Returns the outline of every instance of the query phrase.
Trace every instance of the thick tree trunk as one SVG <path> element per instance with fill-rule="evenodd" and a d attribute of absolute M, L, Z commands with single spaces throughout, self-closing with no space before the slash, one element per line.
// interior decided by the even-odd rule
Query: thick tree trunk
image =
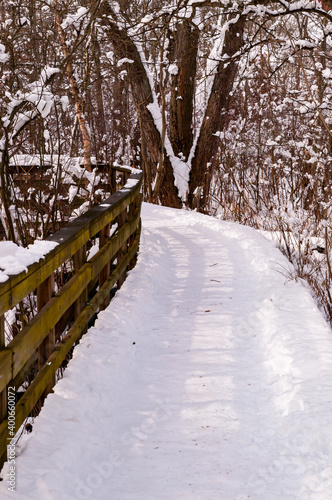
<path fill-rule="evenodd" d="M 194 209 L 195 201 L 194 191 L 198 187 L 202 187 L 203 193 L 203 199 L 200 201 L 203 208 L 207 202 L 210 184 L 213 173 L 213 157 L 217 152 L 219 144 L 219 138 L 215 136 L 216 132 L 222 131 L 225 125 L 230 102 L 230 94 L 235 80 L 238 64 L 236 60 L 227 63 L 221 61 L 218 66 L 209 100 L 192 163 L 189 185 L 188 205 Z M 236 23 L 231 24 L 225 36 L 223 51 L 223 55 L 233 56 L 240 50 L 243 45 L 243 35 L 245 23 L 245 17 L 242 15 Z"/>
<path fill-rule="evenodd" d="M 181 153 L 187 161 L 193 141 L 192 122 L 196 71 L 196 64 L 199 36 L 199 31 L 198 27 L 192 24 L 190 20 L 186 19 L 177 26 L 177 30 L 174 34 L 175 38 L 174 43 L 174 50 L 172 58 L 178 69 L 178 72 L 172 76 L 172 82 L 169 121 L 169 136 L 175 156 Z"/>
<path fill-rule="evenodd" d="M 150 83 L 137 48 L 133 41 L 129 38 L 125 30 L 121 30 L 116 24 L 109 20 L 107 23 L 108 29 L 108 34 L 118 58 L 121 59 L 126 58 L 134 62 L 125 64 L 132 92 L 132 98 L 141 123 L 143 124 L 142 128 L 144 135 L 144 140 L 149 156 L 149 163 L 153 169 L 150 174 L 151 179 L 156 175 L 156 171 L 160 158 L 161 136 L 156 126 L 152 116 L 147 106 L 153 102 L 152 93 Z M 164 166 L 160 185 L 159 198 L 162 204 L 175 207 L 181 207 L 182 205 L 177 189 L 174 183 L 174 176 L 172 166 L 165 150 L 164 153 Z M 103 5 L 107 8 L 107 4 Z"/>
<path fill-rule="evenodd" d="M 104 108 L 104 103 L 102 85 L 102 78 L 101 63 L 100 61 L 101 57 L 101 53 L 96 31 L 93 27 L 92 34 L 92 54 L 94 65 L 95 74 L 94 89 L 96 98 L 97 112 L 97 117 L 96 124 L 97 134 L 96 155 L 97 161 L 100 161 L 100 156 L 102 151 L 104 154 L 105 142 L 106 126 Z"/>

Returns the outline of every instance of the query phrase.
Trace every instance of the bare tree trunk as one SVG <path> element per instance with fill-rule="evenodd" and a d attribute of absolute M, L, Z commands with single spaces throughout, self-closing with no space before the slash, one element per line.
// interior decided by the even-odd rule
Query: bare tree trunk
<path fill-rule="evenodd" d="M 152 203 L 152 184 L 150 175 L 151 173 L 151 168 L 147 154 L 147 149 L 145 141 L 144 128 L 144 126 L 141 120 L 141 118 L 139 115 L 139 122 L 141 138 L 141 155 L 143 162 L 143 169 L 145 176 L 144 182 L 148 196 L 149 203 Z"/>
<path fill-rule="evenodd" d="M 156 204 L 158 202 L 159 194 L 161 186 L 161 182 L 163 177 L 165 150 L 166 126 L 166 100 L 164 82 L 164 50 L 166 30 L 164 28 L 163 33 L 162 41 L 160 47 L 160 53 L 159 76 L 159 90 L 161 101 L 161 116 L 162 120 L 161 127 L 161 132 L 160 137 L 161 139 L 158 165 L 155 180 L 155 184 L 153 192 L 153 200 Z"/>
<path fill-rule="evenodd" d="M 178 72 L 172 75 L 172 82 L 170 108 L 169 122 L 169 138 L 176 156 L 182 153 L 185 159 L 188 159 L 193 140 L 192 124 L 193 120 L 193 111 L 197 55 L 199 36 L 199 31 L 198 27 L 192 24 L 190 20 L 186 19 L 178 25 L 175 33 L 174 50 L 172 58 L 178 68 Z"/>
<path fill-rule="evenodd" d="M 76 113 L 82 136 L 84 155 L 84 168 L 91 172 L 91 142 L 87 124 L 83 111 L 83 104 L 78 85 L 74 73 L 71 55 L 66 42 L 66 37 L 63 29 L 61 25 L 61 14 L 60 16 L 61 9 L 58 4 L 58 0 L 54 0 L 53 6 L 56 24 L 60 41 L 63 54 L 66 60 L 66 72 L 69 79 L 72 95 L 74 102 Z"/>
<path fill-rule="evenodd" d="M 101 55 L 100 48 L 95 27 L 93 27 L 92 32 L 92 54 L 95 73 L 95 79 L 94 83 L 97 108 L 97 115 L 96 119 L 97 133 L 96 155 L 97 160 L 105 146 L 104 138 L 106 133 L 106 128 L 104 108 L 104 104 L 102 86 L 102 76 L 101 65 L 100 61 Z"/>
<path fill-rule="evenodd" d="M 193 208 L 194 192 L 197 187 L 203 187 L 203 198 L 202 203 L 203 209 L 207 202 L 210 184 L 214 169 L 213 158 L 218 149 L 220 139 L 214 135 L 217 131 L 222 131 L 225 125 L 230 102 L 230 94 L 235 80 L 238 64 L 236 60 L 228 62 L 221 61 L 218 66 L 207 108 L 200 133 L 192 163 L 192 167 L 190 175 L 188 201 L 189 206 Z M 223 51 L 223 55 L 233 56 L 240 50 L 243 45 L 243 34 L 245 23 L 245 17 L 242 15 L 236 23 L 231 24 L 225 36 Z"/>

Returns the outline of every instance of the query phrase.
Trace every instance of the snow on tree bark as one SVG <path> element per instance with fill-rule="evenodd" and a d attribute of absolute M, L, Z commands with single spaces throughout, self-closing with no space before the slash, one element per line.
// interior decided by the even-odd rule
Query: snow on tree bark
<path fill-rule="evenodd" d="M 219 139 L 214 135 L 218 132 L 222 131 L 225 125 L 230 102 L 230 93 L 232 90 L 236 75 L 238 64 L 237 60 L 230 59 L 238 53 L 243 45 L 243 35 L 245 23 L 245 17 L 241 16 L 236 23 L 231 24 L 225 35 L 224 45 L 222 53 L 222 59 L 218 65 L 205 114 L 193 158 L 190 176 L 188 202 L 189 206 L 193 207 L 194 201 L 194 193 L 197 188 L 203 187 L 203 205 L 207 204 L 206 203 L 213 170 L 213 158 L 217 151 L 219 143 Z"/>
<path fill-rule="evenodd" d="M 174 36 L 174 50 L 172 58 L 175 62 L 177 70 L 173 74 L 171 78 L 172 85 L 171 89 L 169 123 L 169 135 L 175 156 L 176 155 L 182 154 L 187 161 L 193 141 L 193 115 L 195 84 L 197 55 L 199 38 L 199 29 L 190 20 L 186 19 L 183 22 L 178 24 Z"/>

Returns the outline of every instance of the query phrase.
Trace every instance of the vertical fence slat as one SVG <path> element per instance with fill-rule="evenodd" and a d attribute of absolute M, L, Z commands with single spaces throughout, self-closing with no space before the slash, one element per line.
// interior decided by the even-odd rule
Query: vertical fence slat
<path fill-rule="evenodd" d="M 39 312 L 43 308 L 52 297 L 54 293 L 54 274 L 52 274 L 43 282 L 37 287 L 37 307 Z M 40 371 L 52 353 L 55 347 L 55 326 L 50 331 L 48 335 L 41 344 L 38 349 L 38 370 Z M 55 379 L 52 379 L 48 385 L 40 401 L 40 408 L 42 404 L 48 393 L 50 393 L 55 383 Z"/>
<path fill-rule="evenodd" d="M 118 264 L 120 264 L 122 261 L 127 251 L 128 244 L 127 240 L 120 248 L 117 255 Z M 125 225 L 127 218 L 127 208 L 126 208 L 119 214 L 118 219 L 118 229 L 120 229 Z M 126 270 L 120 277 L 118 281 L 117 282 L 117 286 L 119 290 L 125 280 Z"/>
<path fill-rule="evenodd" d="M 80 270 L 85 263 L 87 259 L 86 249 L 86 245 L 84 245 L 73 255 L 73 259 L 74 271 L 75 273 Z M 86 288 L 75 302 L 75 307 L 74 320 L 78 317 L 86 305 L 88 301 L 88 292 Z"/>
<path fill-rule="evenodd" d="M 7 416 L 7 391 L 5 388 L 0 394 L 0 422 L 2 422 Z M 5 337 L 4 320 L 4 316 L 0 316 L 0 350 L 2 350 L 5 346 Z"/>
<path fill-rule="evenodd" d="M 114 168 L 110 168 L 109 176 L 110 192 L 111 194 L 115 193 L 117 188 L 116 187 L 116 171 Z"/>
<path fill-rule="evenodd" d="M 6 419 L 7 417 L 7 388 L 5 388 L 0 394 L 0 423 Z M 0 350 L 4 348 L 5 346 L 5 335 L 4 320 L 4 316 L 0 316 Z M 7 450 L 4 450 L 3 454 L 1 451 L 0 449 L 0 469 L 5 461 L 6 461 L 7 457 Z"/>
<path fill-rule="evenodd" d="M 108 241 L 110 237 L 110 224 L 108 224 L 100 231 L 99 238 L 99 248 L 101 249 Z M 107 264 L 102 270 L 99 274 L 99 290 L 103 284 L 108 278 L 110 274 L 111 261 L 107 263 Z M 110 299 L 109 297 L 105 299 L 105 301 L 100 305 L 99 309 L 102 310 L 106 308 L 109 305 Z"/>
<path fill-rule="evenodd" d="M 131 204 L 129 208 L 129 219 L 133 219 L 136 209 L 138 205 L 138 200 L 136 197 L 135 199 Z M 132 247 L 136 238 L 137 230 L 136 230 L 129 239 L 128 244 L 128 249 L 129 251 Z M 129 271 L 135 267 L 136 261 L 136 254 L 135 256 L 131 261 L 128 267 Z"/>

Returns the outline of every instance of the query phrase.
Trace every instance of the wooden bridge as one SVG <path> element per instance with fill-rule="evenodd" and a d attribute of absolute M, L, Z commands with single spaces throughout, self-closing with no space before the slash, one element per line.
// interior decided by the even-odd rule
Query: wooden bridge
<path fill-rule="evenodd" d="M 0 466 L 6 459 L 7 445 L 34 408 L 41 406 L 44 399 L 54 386 L 57 372 L 70 356 L 73 347 L 88 328 L 88 323 L 98 310 L 104 309 L 109 303 L 111 291 L 114 287 L 121 287 L 127 271 L 135 265 L 140 236 L 140 222 L 142 173 L 133 173 L 129 170 L 122 169 L 125 186 L 102 203 L 68 224 L 47 239 L 58 244 L 41 261 L 30 266 L 27 271 L 11 277 L 0 286 Z M 5 313 L 19 304 L 21 305 L 22 315 L 22 328 L 6 346 L 5 335 Z M 37 301 L 37 314 L 29 321 L 24 317 L 22 305 L 30 293 Z M 34 371 L 36 375 L 22 397 L 18 401 L 17 390 Z M 62 285 L 57 278 L 60 270 L 65 268 L 71 278 Z M 87 249 L 92 246 L 99 249 L 91 258 L 87 258 Z"/>

